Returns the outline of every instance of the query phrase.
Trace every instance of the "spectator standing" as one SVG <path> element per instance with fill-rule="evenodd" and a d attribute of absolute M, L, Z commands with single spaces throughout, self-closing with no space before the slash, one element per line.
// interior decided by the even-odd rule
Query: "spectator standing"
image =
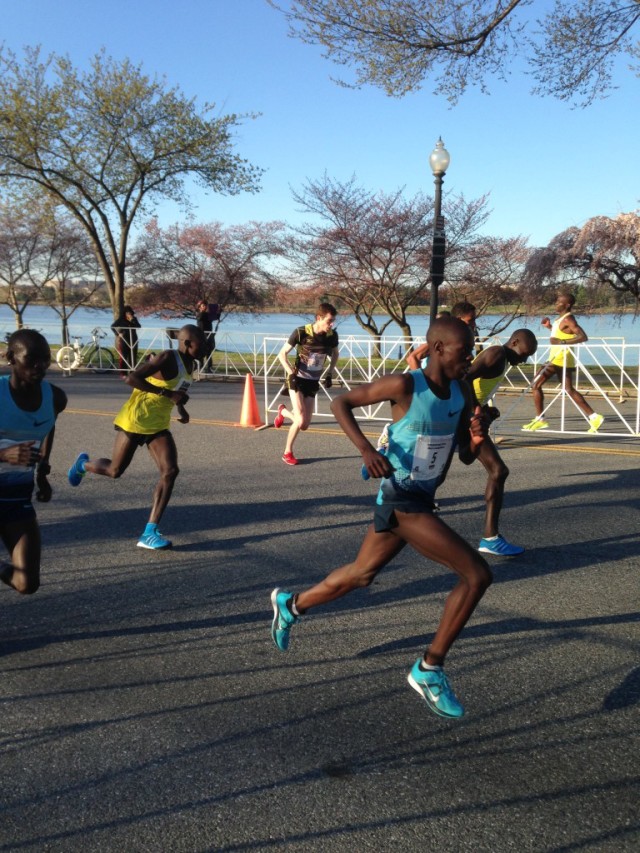
<path fill-rule="evenodd" d="M 205 341 L 205 354 L 204 359 L 206 363 L 214 349 L 214 340 L 212 319 L 208 303 L 204 300 L 199 300 L 196 305 L 196 319 L 198 328 L 201 330 Z"/>
<path fill-rule="evenodd" d="M 138 347 L 138 338 L 137 329 L 141 328 L 141 324 L 136 317 L 133 308 L 127 305 L 124 308 L 123 312 L 114 322 L 111 327 L 116 336 L 116 346 L 119 356 L 119 367 L 120 371 L 127 371 L 135 369 L 137 363 Z"/>

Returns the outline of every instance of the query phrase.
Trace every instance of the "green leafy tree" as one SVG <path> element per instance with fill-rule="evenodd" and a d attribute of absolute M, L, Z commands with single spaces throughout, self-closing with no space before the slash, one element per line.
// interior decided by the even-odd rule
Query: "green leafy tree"
<path fill-rule="evenodd" d="M 545 3 L 537 18 L 536 9 L 544 4 L 522 0 L 360 0 L 292 0 L 286 9 L 274 0 L 268 1 L 287 16 L 291 35 L 324 48 L 325 56 L 339 65 L 355 68 L 356 85 L 370 84 L 382 88 L 388 95 L 399 96 L 420 89 L 427 78 L 435 84 L 435 90 L 455 102 L 470 84 L 485 89 L 488 77 L 506 78 L 512 58 L 523 56 L 537 84 L 534 91 L 587 104 L 610 89 L 613 64 L 619 54 L 639 58 L 638 42 L 630 35 L 640 20 L 640 0 L 556 0 L 551 9 Z"/>
<path fill-rule="evenodd" d="M 68 320 L 78 307 L 88 304 L 103 284 L 96 259 L 85 231 L 65 209 L 31 193 L 19 196 L 7 197 L 0 201 L 0 304 L 6 304 L 14 313 L 17 329 L 24 326 L 26 309 L 35 300 L 43 302 L 60 317 L 62 329 L 62 340 L 68 343 Z"/>
<path fill-rule="evenodd" d="M 87 232 L 107 287 L 115 318 L 123 311 L 127 253 L 134 220 L 163 198 L 188 206 L 184 180 L 189 176 L 208 190 L 229 194 L 256 190 L 260 171 L 234 153 L 232 134 L 240 119 L 237 115 L 213 116 L 213 104 L 198 110 L 194 101 L 156 77 L 150 78 L 128 60 L 118 62 L 101 52 L 94 57 L 87 72 L 74 68 L 68 58 L 52 55 L 42 62 L 39 49 L 27 48 L 22 63 L 8 50 L 0 50 L 0 178 L 10 186 L 29 184 L 65 208 Z"/>
<path fill-rule="evenodd" d="M 16 328 L 22 328 L 24 324 L 24 314 L 31 301 L 37 296 L 37 292 L 31 285 L 36 266 L 39 264 L 43 250 L 43 243 L 40 214 L 21 200 L 5 198 L 0 201 L 0 303 L 9 307 L 15 318 Z"/>

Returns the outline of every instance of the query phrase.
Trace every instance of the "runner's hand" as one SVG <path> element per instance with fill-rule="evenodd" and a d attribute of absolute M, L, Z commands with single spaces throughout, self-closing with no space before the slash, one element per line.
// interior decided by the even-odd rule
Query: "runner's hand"
<path fill-rule="evenodd" d="M 377 479 L 391 476 L 394 470 L 386 455 L 382 454 L 371 446 L 362 453 L 363 462 L 369 474 L 370 478 Z"/>
<path fill-rule="evenodd" d="M 324 379 L 324 387 L 328 389 L 332 387 L 333 382 L 331 374 L 327 374 Z"/>
<path fill-rule="evenodd" d="M 52 489 L 46 474 L 38 472 L 36 476 L 36 483 L 37 487 L 36 492 L 36 500 L 39 502 L 50 502 L 52 495 Z"/>
<path fill-rule="evenodd" d="M 0 461 L 11 465 L 28 466 L 34 466 L 40 460 L 40 451 L 34 446 L 35 442 L 33 440 L 12 445 L 0 450 Z"/>
<path fill-rule="evenodd" d="M 479 405 L 475 407 L 474 413 L 470 420 L 470 447 L 473 450 L 479 447 L 487 436 L 487 425 L 485 417 L 483 415 L 481 407 Z"/>
<path fill-rule="evenodd" d="M 500 419 L 500 411 L 494 406 L 489 405 L 485 404 L 482 408 L 483 415 L 487 421 L 488 424 L 490 424 L 495 420 Z"/>
<path fill-rule="evenodd" d="M 177 409 L 179 414 L 178 421 L 179 422 L 184 424 L 188 424 L 190 420 L 189 414 L 186 410 L 182 405 L 178 405 Z"/>

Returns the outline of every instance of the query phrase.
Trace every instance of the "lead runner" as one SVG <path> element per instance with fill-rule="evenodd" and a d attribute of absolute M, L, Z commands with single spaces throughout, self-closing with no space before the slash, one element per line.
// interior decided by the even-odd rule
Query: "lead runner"
<path fill-rule="evenodd" d="M 443 668 L 446 655 L 493 579 L 485 559 L 433 513 L 436 488 L 444 481 L 456 446 L 461 460 L 467 465 L 475 460 L 487 432 L 478 406 L 473 412 L 470 391 L 463 380 L 472 360 L 473 338 L 470 328 L 458 319 L 447 317 L 434 321 L 427 334 L 431 357 L 426 368 L 387 377 L 355 388 L 333 400 L 332 409 L 342 429 L 358 449 L 371 477 L 382 478 L 374 516 L 355 561 L 331 572 L 322 582 L 298 594 L 276 588 L 270 595 L 273 607 L 272 638 L 280 651 L 287 651 L 291 627 L 310 609 L 342 597 L 357 588 L 370 585 L 380 570 L 409 543 L 422 555 L 453 570 L 459 579 L 447 598 L 438 628 L 423 657 L 417 659 L 408 676 L 409 683 L 425 700 L 429 708 L 440 717 L 460 718 L 465 710 L 453 692 Z M 355 408 L 390 401 L 392 417 L 386 456 L 378 452 L 363 434 L 352 413 Z"/>

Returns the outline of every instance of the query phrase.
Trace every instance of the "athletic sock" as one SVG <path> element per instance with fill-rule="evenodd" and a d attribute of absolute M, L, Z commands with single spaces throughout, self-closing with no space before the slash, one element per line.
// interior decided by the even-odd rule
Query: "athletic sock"
<path fill-rule="evenodd" d="M 439 671 L 443 669 L 443 666 L 439 665 L 430 665 L 425 663 L 422 659 L 419 664 L 419 669 L 422 671 Z"/>
<path fill-rule="evenodd" d="M 498 539 L 499 538 L 499 534 L 496 534 L 496 535 L 485 537 L 484 536 L 485 541 L 493 541 Z"/>
<path fill-rule="evenodd" d="M 287 604 L 290 611 L 296 618 L 302 615 L 296 606 L 295 597 L 293 597 Z"/>

